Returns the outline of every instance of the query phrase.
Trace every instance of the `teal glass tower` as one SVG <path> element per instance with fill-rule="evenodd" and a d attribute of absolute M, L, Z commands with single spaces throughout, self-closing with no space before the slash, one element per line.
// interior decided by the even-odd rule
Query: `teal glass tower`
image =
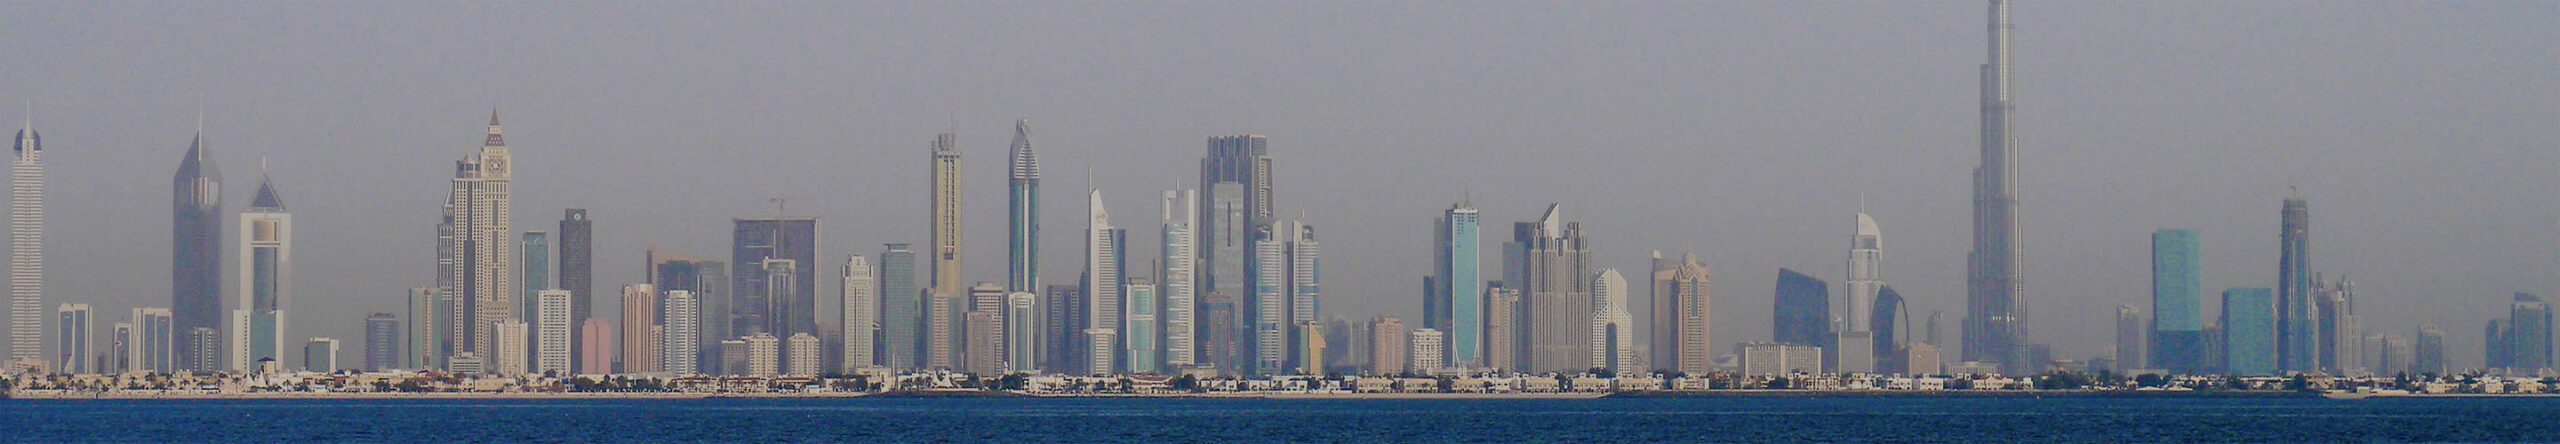
<path fill-rule="evenodd" d="M 2267 375 L 2276 373 L 2275 306 L 2272 290 L 2262 287 L 2252 288 L 2233 288 L 2223 292 L 2222 329 L 2226 369 L 2228 373 L 2238 375 Z"/>
<path fill-rule="evenodd" d="M 1435 225 L 1434 259 L 1436 271 L 1430 297 L 1448 310 L 1447 314 L 1435 313 L 1425 319 L 1444 316 L 1449 325 L 1425 327 L 1443 329 L 1448 332 L 1447 366 L 1465 368 L 1480 365 L 1484 332 L 1484 322 L 1479 230 L 1481 214 L 1467 202 L 1463 202 L 1446 209 Z"/>
<path fill-rule="evenodd" d="M 2199 372 L 2204 361 L 2203 332 L 2200 292 L 2197 231 L 2190 229 L 2161 229 L 2152 234 L 2152 292 L 2153 312 L 2150 352 L 2152 365 L 2175 374 L 2191 374 Z"/>
<path fill-rule="evenodd" d="M 1040 177 L 1037 160 L 1032 148 L 1027 120 L 1017 120 L 1009 158 L 1008 217 L 1009 248 L 1008 253 L 1008 292 L 1038 292 L 1038 278 L 1037 265 L 1039 229 L 1038 216 L 1038 192 Z"/>

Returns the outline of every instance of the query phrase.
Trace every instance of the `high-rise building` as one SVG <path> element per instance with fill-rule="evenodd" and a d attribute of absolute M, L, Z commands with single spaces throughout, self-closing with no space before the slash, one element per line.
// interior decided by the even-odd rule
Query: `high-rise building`
<path fill-rule="evenodd" d="M 1613 372 L 1642 372 L 1646 370 L 1639 363 L 1632 317 L 1627 309 L 1627 282 L 1617 269 L 1604 269 L 1593 282 L 1592 315 L 1589 319 L 1590 353 L 1589 361 L 1594 368 L 1601 368 Z"/>
<path fill-rule="evenodd" d="M 1339 315 L 1334 315 L 1326 323 L 1325 341 L 1331 346 L 1326 349 L 1324 359 L 1327 371 L 1341 374 L 1356 375 L 1369 367 L 1373 347 L 1372 334 L 1369 322 L 1356 322 Z"/>
<path fill-rule="evenodd" d="M 1031 142 L 1027 120 L 1017 120 L 1008 162 L 1009 177 L 1008 198 L 1008 292 L 1028 292 L 1037 290 L 1039 283 L 1037 264 L 1039 229 L 1038 191 L 1040 179 L 1039 167 Z"/>
<path fill-rule="evenodd" d="M 1159 290 L 1152 280 L 1144 277 L 1128 278 L 1123 294 L 1126 299 L 1123 312 L 1123 327 L 1124 359 L 1127 373 L 1140 374 L 1163 374 L 1159 324 Z"/>
<path fill-rule="evenodd" d="M 439 361 L 439 341 L 437 322 L 440 318 L 437 303 L 442 291 L 434 287 L 412 287 L 408 293 L 407 315 L 409 320 L 407 327 L 408 338 L 403 355 L 403 369 L 425 369 L 436 368 Z"/>
<path fill-rule="evenodd" d="M 1243 342 L 1239 336 L 1246 332 L 1240 313 L 1241 302 L 1232 294 L 1219 291 L 1213 291 L 1204 295 L 1199 305 L 1199 315 L 1202 320 L 1198 335 L 1201 346 L 1200 356 L 1205 367 L 1217 369 L 1226 374 L 1240 373 L 1244 366 Z"/>
<path fill-rule="evenodd" d="M 1325 374 L 1327 364 L 1325 357 L 1327 353 L 1328 342 L 1324 333 L 1324 323 L 1311 321 L 1300 321 L 1293 327 L 1299 344 L 1297 354 L 1292 360 L 1294 364 L 1292 370 L 1295 374 L 1321 376 Z"/>
<path fill-rule="evenodd" d="M 1880 231 L 1874 219 L 1861 211 L 1857 216 L 1856 231 L 1852 239 L 1848 262 L 1846 279 L 1848 304 L 1846 316 L 1847 320 L 1846 326 L 1852 331 L 1871 331 L 1875 300 L 1884 283 L 1880 273 L 1882 256 Z"/>
<path fill-rule="evenodd" d="M 714 374 L 720 364 L 718 344 L 721 339 L 733 339 L 732 322 L 735 313 L 730 296 L 734 290 L 730 276 L 732 268 L 725 262 L 673 254 L 652 248 L 644 252 L 647 264 L 645 281 L 661 292 L 683 290 L 691 292 L 697 304 L 694 324 L 699 330 L 692 335 L 698 342 L 688 349 L 695 350 L 696 370 L 704 374 Z M 660 324 L 666 324 L 664 317 L 665 308 L 661 306 Z M 610 367 L 593 370 L 599 372 L 608 371 Z M 612 344 L 611 339 L 597 343 Z M 612 350 L 605 353 L 611 357 Z"/>
<path fill-rule="evenodd" d="M 200 133 L 193 139 L 173 178 L 172 312 L 175 332 L 191 332 L 198 328 L 217 328 L 221 321 L 222 248 L 221 176 Z M 176 356 L 193 357 L 197 348 L 223 348 L 219 343 L 196 344 L 188 342 L 176 344 Z M 178 362 L 183 368 L 210 370 L 223 368 L 220 362 Z M 32 141 L 32 130 L 21 134 L 20 146 L 23 151 Z M 177 333 L 179 339 L 188 339 L 184 333 Z"/>
<path fill-rule="evenodd" d="M 1487 369 L 1510 371 L 1523 370 L 1524 361 L 1522 357 L 1527 351 L 1523 345 L 1524 336 L 1521 325 L 1523 321 L 1521 314 L 1522 299 L 1519 291 L 1496 283 L 1487 288 L 1485 298 L 1485 365 Z"/>
<path fill-rule="evenodd" d="M 516 312 L 529 315 L 537 311 L 539 292 L 555 288 L 551 282 L 551 233 L 540 230 L 528 230 L 520 234 L 517 256 L 520 260 L 519 291 L 517 299 L 521 305 Z"/>
<path fill-rule="evenodd" d="M 2514 359 L 2510 351 L 2512 341 L 2510 319 L 2506 318 L 2492 318 L 2485 327 L 2483 336 L 2484 348 L 2484 368 L 2493 370 L 2511 367 Z"/>
<path fill-rule="evenodd" d="M 366 346 L 364 370 L 370 372 L 383 372 L 398 368 L 400 364 L 401 328 L 397 316 L 391 313 L 372 313 L 366 319 L 365 327 Z"/>
<path fill-rule="evenodd" d="M 1846 267 L 1846 311 L 1840 317 L 1844 322 L 1831 350 L 1836 356 L 1834 365 L 1841 373 L 1869 373 L 1877 370 L 1878 357 L 1891 354 L 1892 346 L 1888 341 L 1881 344 L 1877 340 L 1883 332 L 1874 331 L 1876 300 L 1884 284 L 1881 274 L 1882 251 L 1880 230 L 1872 217 L 1862 211 L 1858 215 Z"/>
<path fill-rule="evenodd" d="M 960 367 L 974 374 L 999 374 L 1004 371 L 1006 319 L 1006 290 L 1002 283 L 981 282 L 969 287 L 960 333 L 963 339 L 960 350 L 964 355 Z"/>
<path fill-rule="evenodd" d="M 2024 357 L 2028 329 L 2022 243 L 2016 215 L 2018 188 L 2016 182 L 2016 139 L 2009 116 L 2014 110 L 2010 54 L 2013 25 L 2009 0 L 1992 0 L 1989 5 L 1988 60 L 1981 67 L 1981 164 L 1973 171 L 1973 245 L 1968 264 L 1968 315 L 1963 333 L 1962 361 L 2007 363 L 2003 369 L 2016 374 L 2031 366 Z"/>
<path fill-rule="evenodd" d="M 1442 332 L 1435 329 L 1423 328 L 1413 330 L 1410 336 L 1408 371 L 1415 373 L 1431 373 L 1446 367 L 1441 357 L 1445 356 L 1445 338 Z"/>
<path fill-rule="evenodd" d="M 1371 337 L 1367 338 L 1371 344 L 1371 349 L 1369 373 L 1381 375 L 1394 374 L 1404 371 L 1409 357 L 1409 331 L 1401 320 L 1392 316 L 1378 316 L 1369 322 Z"/>
<path fill-rule="evenodd" d="M 1903 297 L 1892 287 L 1888 285 L 1879 288 L 1868 330 L 1874 332 L 1875 353 L 1874 358 L 1880 372 L 1907 374 L 1907 354 L 1900 350 L 1908 346 L 1909 336 L 1909 318 Z"/>
<path fill-rule="evenodd" d="M 2322 280 L 2316 274 L 2313 279 L 2312 299 L 2318 316 L 2316 329 L 2320 338 L 2318 355 L 2322 370 L 2332 375 L 2364 374 L 2360 359 L 2363 344 L 2360 320 L 2354 309 L 2353 283 L 2342 276 L 2334 282 Z"/>
<path fill-rule="evenodd" d="M 131 309 L 128 345 L 135 354 L 126 360 L 131 364 L 130 371 L 161 373 L 172 373 L 180 371 L 176 347 L 177 341 L 173 311 L 166 308 L 143 307 Z"/>
<path fill-rule="evenodd" d="M 658 293 L 653 285 L 649 284 L 624 285 L 621 308 L 623 312 L 621 325 L 622 349 L 620 355 L 622 363 L 619 373 L 651 373 L 660 371 L 659 365 L 662 361 L 658 345 L 661 341 L 656 335 L 658 325 Z"/>
<path fill-rule="evenodd" d="M 730 275 L 732 279 L 730 337 L 739 337 L 758 332 L 770 333 L 784 339 L 797 332 L 816 332 L 816 285 L 819 232 L 818 219 L 805 217 L 776 217 L 772 218 L 734 218 L 733 245 Z M 788 265 L 787 270 L 770 268 L 778 264 Z M 782 282 L 773 282 L 775 277 L 789 277 Z M 779 259 L 787 262 L 768 262 Z"/>
<path fill-rule="evenodd" d="M 304 348 L 302 360 L 305 364 L 303 370 L 308 372 L 321 373 L 332 372 L 339 368 L 337 356 L 341 344 L 335 339 L 322 337 L 309 339 Z"/>
<path fill-rule="evenodd" d="M 18 136 L 11 176 L 10 231 L 10 324 L 9 361 L 43 360 L 42 332 L 44 315 L 41 310 L 45 297 L 43 284 L 44 180 L 43 153 L 39 136 L 32 127 L 31 118 Z"/>
<path fill-rule="evenodd" d="M 1773 342 L 1780 343 L 1827 347 L 1832 339 L 1829 317 L 1829 296 L 1827 282 L 1789 269 L 1782 268 L 1777 279 L 1773 314 Z"/>
<path fill-rule="evenodd" d="M 1243 306 L 1252 331 L 1246 339 L 1251 346 L 1244 348 L 1252 355 L 1250 373 L 1258 375 L 1281 375 L 1286 367 L 1289 311 L 1286 286 L 1287 255 L 1282 242 L 1267 230 L 1258 233 L 1251 250 L 1258 256 L 1251 261 L 1256 267 L 1246 275 L 1254 282 L 1249 301 Z"/>
<path fill-rule="evenodd" d="M 2284 200 L 2280 232 L 2281 252 L 2277 291 L 2277 344 L 2278 370 L 2285 372 L 2310 372 L 2319 370 L 2318 352 L 2321 348 L 2318 328 L 2320 315 L 2312 298 L 2312 278 L 2308 265 L 2308 211 L 2306 201 L 2297 195 Z"/>
<path fill-rule="evenodd" d="M 578 327 L 582 343 L 579 358 L 579 374 L 604 374 L 612 372 L 617 358 L 617 339 L 614 326 L 602 318 L 591 318 L 581 321 Z"/>
<path fill-rule="evenodd" d="M 1243 305 L 1251 290 L 1245 268 L 1246 254 L 1254 240 L 1242 182 L 1204 182 L 1209 192 L 1209 204 L 1198 221 L 1202 243 L 1198 268 L 1202 320 L 1199 334 L 1207 363 L 1225 373 L 1234 374 L 1245 370 L 1245 337 L 1249 336 L 1247 320 L 1236 317 L 1247 310 Z M 1222 307 L 1225 312 L 1213 312 Z"/>
<path fill-rule="evenodd" d="M 760 332 L 743 337 L 746 358 L 745 375 L 759 377 L 774 377 L 782 375 L 782 361 L 780 340 L 769 334 Z"/>
<path fill-rule="evenodd" d="M 1195 192 L 1188 190 L 1164 192 L 1161 248 L 1158 275 L 1163 301 L 1162 308 L 1164 362 L 1169 371 L 1198 365 L 1197 273 L 1198 246 L 1195 228 L 1198 211 Z"/>
<path fill-rule="evenodd" d="M 794 333 L 788 340 L 788 353 L 784 353 L 788 362 L 783 374 L 794 376 L 818 376 L 822 368 L 822 342 L 817 336 L 807 332 Z"/>
<path fill-rule="evenodd" d="M 494 373 L 501 376 L 517 376 L 527 374 L 529 368 L 527 361 L 529 354 L 528 345 L 530 341 L 530 328 L 528 324 L 518 319 L 511 318 L 498 324 L 494 338 L 495 355 L 489 360 Z"/>
<path fill-rule="evenodd" d="M 108 337 L 107 355 L 103 364 L 102 373 L 119 374 L 134 371 L 134 345 L 130 340 L 135 336 L 133 323 L 128 322 L 112 322 L 111 331 Z"/>
<path fill-rule="evenodd" d="M 2446 337 L 2442 330 L 2432 326 L 2421 326 L 2418 331 L 2409 373 L 2413 375 L 2427 374 L 2444 375 L 2449 370 L 2445 360 Z"/>
<path fill-rule="evenodd" d="M 664 292 L 665 303 L 661 310 L 664 315 L 664 329 L 659 342 L 660 358 L 660 371 L 681 375 L 703 374 L 701 363 L 702 334 L 700 309 L 702 298 L 695 292 L 684 290 L 673 290 Z"/>
<path fill-rule="evenodd" d="M 2223 292 L 2222 319 L 2220 324 L 2222 344 L 2225 351 L 2224 366 L 2227 373 L 2241 375 L 2267 375 L 2276 373 L 2275 302 L 2271 289 L 2261 288 L 2233 288 Z"/>
<path fill-rule="evenodd" d="M 877 357 L 881 324 L 879 320 L 881 310 L 874 271 L 866 258 L 860 255 L 850 255 L 844 267 L 841 279 L 841 306 L 842 317 L 840 325 L 843 330 L 843 372 L 849 374 L 859 369 L 872 368 L 881 364 Z"/>
<path fill-rule="evenodd" d="M 1712 309 L 1709 273 L 1698 261 L 1695 253 L 1683 254 L 1681 262 L 1668 276 L 1655 284 L 1655 298 L 1669 301 L 1667 305 L 1657 300 L 1653 327 L 1657 332 L 1655 337 L 1666 342 L 1656 344 L 1655 366 L 1666 366 L 1675 372 L 1693 375 L 1705 375 L 1713 370 Z"/>
<path fill-rule="evenodd" d="M 240 213 L 239 245 L 235 250 L 241 266 L 236 281 L 240 304 L 234 318 L 244 321 L 233 326 L 233 365 L 236 370 L 254 370 L 252 364 L 262 359 L 271 359 L 281 364 L 289 351 L 283 348 L 287 317 L 285 309 L 292 299 L 292 282 L 293 220 L 268 177 L 262 177 L 260 186 L 249 208 Z"/>
<path fill-rule="evenodd" d="M 2520 292 L 2515 294 L 2510 306 L 2510 314 L 2503 351 L 2505 356 L 2503 367 L 2524 374 L 2535 374 L 2539 370 L 2553 368 L 2553 313 L 2545 303 L 2536 296 Z"/>
<path fill-rule="evenodd" d="M 2115 367 L 2121 370 L 2150 368 L 2145 365 L 2145 334 L 2147 330 L 2147 320 L 2138 308 L 2128 305 L 2121 305 L 2116 308 L 2116 334 L 2113 357 Z"/>
<path fill-rule="evenodd" d="M 90 337 L 90 326 L 91 312 L 89 304 L 62 303 L 58 308 L 56 343 L 57 348 L 55 369 L 58 373 L 69 374 L 84 374 L 96 371 L 89 364 L 91 342 Z"/>
<path fill-rule="evenodd" d="M 1062 374 L 1077 374 L 1085 362 L 1082 358 L 1085 342 L 1082 336 L 1087 318 L 1085 313 L 1090 307 L 1082 298 L 1081 287 L 1084 279 L 1079 279 L 1077 284 L 1049 284 L 1042 295 L 1044 321 L 1041 326 L 1042 353 L 1040 365 L 1043 369 Z"/>
<path fill-rule="evenodd" d="M 534 295 L 533 326 L 534 346 L 532 372 L 539 374 L 565 375 L 572 374 L 572 336 L 573 332 L 572 293 L 566 290 L 548 289 L 539 291 Z M 539 263 L 529 260 L 528 264 Z"/>
<path fill-rule="evenodd" d="M 1124 232 L 1111 226 L 1099 189 L 1089 191 L 1089 219 L 1086 255 L 1085 284 L 1081 292 L 1087 304 L 1085 337 L 1088 347 L 1084 353 L 1088 365 L 1084 370 L 1092 374 L 1113 374 L 1118 368 L 1113 365 L 1118 362 L 1117 343 L 1104 338 L 1116 339 L 1121 322 L 1122 293 L 1127 283 L 1123 276 L 1125 255 Z"/>
<path fill-rule="evenodd" d="M 1590 279 L 1596 273 L 1588 264 L 1591 253 L 1578 222 L 1565 222 L 1558 203 L 1549 207 L 1538 221 L 1515 223 L 1512 241 L 1504 246 L 1505 263 L 1504 280 L 1507 287 L 1520 291 L 1523 296 L 1519 312 L 1526 353 L 1520 357 L 1526 371 L 1539 372 L 1561 371 L 1574 372 L 1588 370 L 1589 319 L 1591 314 Z"/>
<path fill-rule="evenodd" d="M 2177 374 L 2196 374 L 2203 372 L 2205 356 L 2209 351 L 2204 347 L 2201 285 L 2199 279 L 2199 245 L 2196 231 L 2191 229 L 2161 229 L 2152 234 L 2152 295 L 2153 311 L 2149 366 Z"/>
<path fill-rule="evenodd" d="M 1288 321 L 1292 337 L 1288 341 L 1291 359 L 1290 368 L 1312 369 L 1307 374 L 1321 374 L 1321 367 L 1295 357 L 1314 356 L 1307 351 L 1312 339 L 1320 339 L 1320 334 L 1313 336 L 1301 334 L 1296 326 L 1317 322 L 1322 298 L 1322 284 L 1320 268 L 1321 246 L 1313 224 L 1298 221 L 1287 223 L 1287 261 Z"/>
<path fill-rule="evenodd" d="M 1006 373 L 1036 373 L 1040 371 L 1038 353 L 1044 343 L 1039 336 L 1041 332 L 1040 322 L 1039 297 L 1027 292 L 1016 292 L 1006 295 L 1005 334 L 1002 342 L 1005 347 Z"/>
<path fill-rule="evenodd" d="M 511 315 L 516 284 L 513 240 L 511 196 L 512 168 L 510 149 L 503 141 L 497 115 L 493 110 L 485 141 L 478 152 L 468 155 L 456 163 L 447 204 L 451 208 L 450 233 L 441 256 L 450 258 L 448 270 L 455 284 L 445 287 L 447 306 L 452 308 L 454 333 L 440 336 L 456 342 L 454 353 L 470 352 L 487 362 L 496 351 L 496 328 Z"/>
<path fill-rule="evenodd" d="M 937 368 L 956 368 L 954 361 L 961 337 L 950 333 L 966 321 L 962 318 L 965 286 L 961 279 L 961 187 L 960 168 L 961 154 L 956 147 L 956 135 L 947 132 L 938 135 L 931 144 L 931 176 L 929 202 L 929 239 L 932 279 L 928 288 L 933 294 L 927 299 L 936 306 L 928 309 L 936 341 L 928 351 L 929 366 Z"/>
<path fill-rule="evenodd" d="M 1435 268 L 1430 285 L 1426 287 L 1425 327 L 1445 330 L 1449 339 L 1447 363 L 1454 367 L 1473 367 L 1482 365 L 1484 318 L 1480 247 L 1480 214 L 1467 199 L 1448 208 L 1434 221 L 1432 254 Z"/>
<path fill-rule="evenodd" d="M 890 243 L 884 245 L 878 279 L 882 304 L 881 313 L 881 362 L 886 367 L 900 370 L 915 369 L 922 360 L 921 352 L 925 349 L 923 342 L 926 338 L 922 316 L 923 294 L 917 286 L 914 271 L 916 256 L 907 243 Z"/>
<path fill-rule="evenodd" d="M 751 372 L 750 352 L 747 338 L 721 340 L 717 345 L 719 358 L 721 362 L 720 367 L 728 370 L 719 374 L 734 376 L 746 375 Z"/>
<path fill-rule="evenodd" d="M 570 291 L 570 323 L 581 324 L 594 317 L 593 308 L 593 269 L 592 264 L 593 248 L 592 225 L 584 208 L 567 208 L 557 227 L 557 282 L 554 288 Z M 583 327 L 571 331 L 571 356 L 584 356 L 587 341 Z M 610 368 L 588 368 L 582 360 L 573 365 L 573 373 L 592 373 L 606 371 Z"/>
<path fill-rule="evenodd" d="M 1740 345 L 1741 375 L 1752 376 L 1786 375 L 1820 373 L 1824 365 L 1824 353 L 1821 347 L 1797 344 L 1779 343 L 1745 343 Z"/>

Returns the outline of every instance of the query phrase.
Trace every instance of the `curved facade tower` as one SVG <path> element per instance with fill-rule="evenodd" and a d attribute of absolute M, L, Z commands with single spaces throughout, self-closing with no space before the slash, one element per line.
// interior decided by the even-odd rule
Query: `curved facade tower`
<path fill-rule="evenodd" d="M 1981 130 L 1981 163 L 1974 172 L 1973 223 L 1974 245 L 1968 261 L 1968 312 L 1962 355 L 1965 361 L 2004 363 L 2005 370 L 2016 372 L 2036 370 L 2024 365 L 2023 353 L 2028 327 L 2023 289 L 2022 248 L 2015 216 L 2017 199 L 2015 141 L 2009 116 L 2014 109 L 2011 84 L 2011 38 L 2010 1 L 1991 0 L 1989 8 L 1988 61 L 1982 65 Z"/>
<path fill-rule="evenodd" d="M 1038 282 L 1037 263 L 1039 230 L 1038 215 L 1038 192 L 1040 177 L 1037 160 L 1031 145 L 1027 120 L 1018 120 L 1009 158 L 1008 230 L 1009 234 L 1008 283 L 1010 292 L 1037 292 Z"/>

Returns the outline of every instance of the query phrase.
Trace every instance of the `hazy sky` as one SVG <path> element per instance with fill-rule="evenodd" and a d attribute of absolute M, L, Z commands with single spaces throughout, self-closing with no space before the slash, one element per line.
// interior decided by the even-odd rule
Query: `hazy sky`
<path fill-rule="evenodd" d="M 358 360 L 365 312 L 401 312 L 405 288 L 433 284 L 434 227 L 454 161 L 477 148 L 490 107 L 502 111 L 517 162 L 515 228 L 553 230 L 563 207 L 588 207 L 596 223 L 598 314 L 614 313 L 613 287 L 640 281 L 644 247 L 725 259 L 731 217 L 774 215 L 770 197 L 790 196 L 792 215 L 822 217 L 824 271 L 888 242 L 925 242 L 927 141 L 956 127 L 964 158 L 966 278 L 1002 281 L 1004 153 L 1014 118 L 1031 119 L 1045 177 L 1043 281 L 1067 284 L 1079 270 L 1085 182 L 1101 187 L 1140 260 L 1152 259 L 1160 190 L 1192 184 L 1209 135 L 1268 134 L 1277 164 L 1278 212 L 1317 223 L 1325 241 L 1326 315 L 1418 317 L 1430 218 L 1469 192 L 1485 214 L 1488 246 L 1552 201 L 1585 226 L 1601 265 L 1640 276 L 1649 250 L 1698 251 L 1713 274 L 1716 342 L 1767 339 L 1775 270 L 1783 266 L 1838 281 L 1861 197 L 1884 229 L 1887 281 L 1910 299 L 1915 317 L 1943 309 L 1949 342 L 1963 313 L 1971 169 L 1978 161 L 1978 64 L 1985 60 L 1985 3 L 1951 2 L 1179 2 L 1144 3 L 538 2 L 7 2 L 0 14 L 0 117 L 30 105 L 49 152 L 48 302 L 91 302 L 105 325 L 133 305 L 168 306 L 170 178 L 202 113 L 204 133 L 226 178 L 226 213 L 245 208 L 265 156 L 298 226 L 291 337 L 336 336 Z M 2078 360 L 2107 350 L 2115 304 L 2149 308 L 2148 233 L 2164 227 L 2200 228 L 2209 313 L 2225 287 L 2274 285 L 2280 200 L 2294 184 L 2311 200 L 2313 270 L 2353 276 L 2366 326 L 2404 334 L 2430 323 L 2449 333 L 2457 366 L 2478 364 L 2481 324 L 2503 313 L 2510 292 L 2560 292 L 2555 171 L 2560 155 L 2560 2 L 2190 2 L 2026 2 L 2015 8 L 2021 212 L 2033 337 Z"/>

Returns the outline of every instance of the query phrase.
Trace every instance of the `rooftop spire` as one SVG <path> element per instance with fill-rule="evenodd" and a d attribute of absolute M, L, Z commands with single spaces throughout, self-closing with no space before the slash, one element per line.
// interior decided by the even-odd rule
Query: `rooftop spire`
<path fill-rule="evenodd" d="M 1037 159 L 1030 141 L 1030 131 L 1027 120 L 1017 120 L 1015 132 L 1011 147 L 1009 171 L 1012 179 L 1019 180 L 1036 180 L 1040 179 Z"/>
<path fill-rule="evenodd" d="M 282 212 L 285 208 L 279 194 L 272 185 L 271 176 L 268 171 L 268 159 L 264 156 L 260 156 L 260 162 L 261 182 L 258 190 L 250 206 L 252 211 Z"/>
<path fill-rule="evenodd" d="M 501 126 L 498 115 L 497 109 L 493 106 L 488 126 L 488 130 L 484 145 L 490 147 L 500 147 L 505 146 L 502 136 Z"/>

